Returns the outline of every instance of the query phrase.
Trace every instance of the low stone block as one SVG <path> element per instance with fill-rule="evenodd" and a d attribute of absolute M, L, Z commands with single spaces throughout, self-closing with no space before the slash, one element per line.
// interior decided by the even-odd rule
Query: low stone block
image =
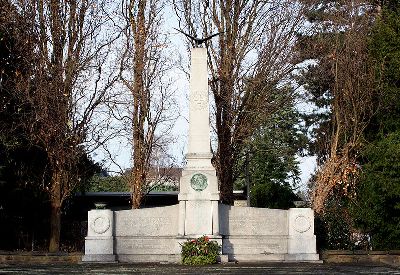
<path fill-rule="evenodd" d="M 314 236 L 306 236 L 304 237 L 296 235 L 294 236 L 289 236 L 288 239 L 288 254 L 302 254 L 306 253 L 310 254 L 315 254 L 316 252 L 316 237 Z"/>
<path fill-rule="evenodd" d="M 175 254 L 151 254 L 153 255 L 145 254 L 121 254 L 117 255 L 117 260 L 122 263 L 176 263 L 174 264 L 182 262 L 181 261 L 181 255 Z"/>
<path fill-rule="evenodd" d="M 323 261 L 319 259 L 319 255 L 317 254 L 299 253 L 297 254 L 286 254 L 285 257 L 285 261 L 304 262 L 321 262 Z"/>
<path fill-rule="evenodd" d="M 178 241 L 175 237 L 161 236 L 148 237 L 138 236 L 132 236 L 128 237 L 115 237 L 115 254 L 120 255 L 122 254 L 127 255 L 137 254 L 140 255 L 145 255 L 178 254 L 180 255 L 181 251 L 181 247 Z"/>
<path fill-rule="evenodd" d="M 229 256 L 227 255 L 219 255 L 217 259 L 218 262 L 221 263 L 228 263 L 229 261 Z"/>
<path fill-rule="evenodd" d="M 229 254 L 242 255 L 246 254 L 251 255 L 260 255 L 279 254 L 283 254 L 287 253 L 287 236 L 230 236 L 223 239 L 223 246 L 222 248 L 223 254 Z"/>
<path fill-rule="evenodd" d="M 113 254 L 113 237 L 86 237 L 85 240 L 85 255 L 92 255 L 99 254 L 97 255 L 108 254 Z"/>
<path fill-rule="evenodd" d="M 102 263 L 116 263 L 116 257 L 115 255 L 103 254 L 93 254 L 91 255 L 84 255 L 82 258 L 82 262 L 85 263 L 95 262 Z"/>
<path fill-rule="evenodd" d="M 285 260 L 285 255 L 283 254 L 229 254 L 228 257 L 230 262 L 236 262 L 234 261 L 243 262 L 280 262 Z"/>

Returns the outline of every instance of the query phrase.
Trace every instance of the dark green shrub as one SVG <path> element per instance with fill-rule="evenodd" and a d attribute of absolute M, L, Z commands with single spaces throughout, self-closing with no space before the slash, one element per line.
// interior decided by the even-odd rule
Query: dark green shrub
<path fill-rule="evenodd" d="M 261 183 L 256 185 L 251 188 L 251 206 L 256 207 L 264 208 L 281 209 L 288 209 L 295 206 L 293 202 L 300 199 L 293 191 L 289 184 L 285 183 L 271 182 L 267 182 L 265 183 Z"/>
<path fill-rule="evenodd" d="M 335 189 L 326 200 L 325 203 L 324 213 L 316 214 L 315 221 L 315 231 L 317 238 L 317 248 L 320 250 L 326 249 L 341 250 L 350 250 L 354 247 L 351 240 L 352 230 L 352 219 L 348 212 L 348 204 L 346 198 L 336 191 Z"/>
<path fill-rule="evenodd" d="M 364 166 L 360 184 L 357 189 L 357 199 L 353 204 L 351 210 L 355 220 L 356 226 L 371 236 L 372 248 L 379 250 L 385 249 L 390 250 L 400 249 L 400 130 L 387 135 L 379 140 L 371 143 L 364 149 L 363 156 L 368 160 Z"/>
<path fill-rule="evenodd" d="M 182 263 L 186 265 L 201 265 L 212 264 L 217 263 L 217 259 L 221 248 L 216 241 L 210 241 L 208 236 L 203 236 L 196 239 L 188 240 L 182 244 L 182 249 L 181 253 L 182 257 Z"/>

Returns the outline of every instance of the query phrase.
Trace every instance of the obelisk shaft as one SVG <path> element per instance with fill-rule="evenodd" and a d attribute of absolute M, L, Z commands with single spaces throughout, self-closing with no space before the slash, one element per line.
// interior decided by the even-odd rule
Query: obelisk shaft
<path fill-rule="evenodd" d="M 193 48 L 191 52 L 191 61 L 190 84 L 190 93 L 189 116 L 189 127 L 188 148 L 187 152 L 189 158 L 194 155 L 210 155 L 210 137 L 209 114 L 208 87 L 207 53 L 205 48 Z"/>

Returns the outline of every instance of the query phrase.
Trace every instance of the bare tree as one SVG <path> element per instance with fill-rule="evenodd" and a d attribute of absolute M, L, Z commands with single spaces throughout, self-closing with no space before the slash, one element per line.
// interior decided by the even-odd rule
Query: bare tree
<path fill-rule="evenodd" d="M 124 19 L 127 26 L 124 30 L 125 38 L 125 45 L 120 64 L 120 78 L 126 89 L 130 92 L 129 111 L 129 120 L 131 124 L 133 151 L 132 155 L 133 167 L 129 180 L 132 193 L 132 208 L 139 208 L 143 197 L 148 186 L 148 174 L 155 147 L 166 149 L 170 140 L 166 137 L 170 135 L 177 113 L 174 98 L 174 91 L 171 87 L 171 81 L 167 75 L 170 65 L 166 52 L 168 40 L 161 33 L 163 21 L 162 13 L 165 5 L 164 0 L 130 0 L 124 2 L 123 7 Z"/>
<path fill-rule="evenodd" d="M 106 92 L 117 77 L 110 75 L 103 77 L 113 36 L 107 35 L 106 24 L 110 18 L 104 11 L 109 8 L 105 6 L 105 2 L 86 0 L 79 1 L 45 0 L 34 1 L 26 0 L 12 3 L 21 15 L 29 22 L 29 34 L 26 38 L 26 43 L 31 43 L 33 48 L 32 67 L 26 77 L 18 79 L 18 95 L 27 107 L 24 122 L 24 127 L 29 136 L 29 140 L 36 146 L 40 146 L 46 151 L 48 160 L 47 174 L 43 178 L 42 186 L 49 195 L 51 206 L 49 252 L 59 251 L 60 240 L 61 218 L 61 208 L 64 201 L 71 193 L 80 180 L 77 173 L 79 160 L 86 152 L 90 135 L 95 133 L 96 129 L 91 128 L 97 124 L 92 124 L 95 111 L 103 102 L 107 96 Z"/>
<path fill-rule="evenodd" d="M 363 134 L 373 114 L 376 105 L 373 101 L 376 96 L 374 68 L 368 52 L 368 37 L 375 19 L 379 12 L 379 8 L 366 1 L 327 1 L 323 4 L 319 1 L 313 1 L 305 0 L 306 10 L 311 20 L 310 26 L 313 31 L 303 39 L 299 49 L 304 49 L 305 59 L 313 59 L 318 62 L 303 70 L 303 81 L 312 101 L 319 109 L 317 114 L 312 114 L 315 123 L 313 133 L 315 137 L 313 148 L 317 156 L 318 168 L 315 176 L 311 181 L 311 198 L 314 209 L 318 212 L 323 211 L 326 203 L 337 194 L 347 196 L 352 195 L 360 173 L 359 154 L 364 141 Z"/>
<path fill-rule="evenodd" d="M 284 0 L 278 1 L 269 1 L 255 0 L 251 1 L 229 0 L 225 1 L 213 0 L 200 1 L 174 0 L 175 10 L 179 18 L 180 28 L 195 37 L 199 35 L 205 37 L 219 31 L 219 36 L 206 42 L 210 72 L 210 86 L 215 102 L 215 126 L 218 142 L 215 164 L 219 181 L 222 201 L 229 204 L 233 203 L 233 183 L 237 175 L 234 170 L 234 165 L 246 141 L 265 119 L 288 101 L 288 97 L 284 96 L 278 97 L 272 95 L 271 91 L 277 87 L 290 86 L 289 75 L 295 69 L 296 56 L 292 50 L 296 38 L 296 34 L 302 26 L 301 6 L 295 1 Z"/>

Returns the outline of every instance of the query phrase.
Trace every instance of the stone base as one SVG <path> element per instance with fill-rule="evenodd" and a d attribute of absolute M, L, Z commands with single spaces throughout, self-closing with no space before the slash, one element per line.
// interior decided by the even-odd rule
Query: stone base
<path fill-rule="evenodd" d="M 179 254 L 156 254 L 152 255 L 146 254 L 131 254 L 127 255 L 121 254 L 117 256 L 117 258 L 118 262 L 125 263 L 172 263 L 177 264 L 181 263 L 181 255 Z M 228 263 L 229 261 L 229 255 L 219 255 L 218 258 L 218 262 L 221 263 Z"/>
<path fill-rule="evenodd" d="M 259 255 L 282 254 L 287 254 L 287 236 L 260 236 L 254 235 L 252 236 L 234 236 L 224 237 L 223 241 L 222 254 L 243 255 L 249 254 L 252 255 Z"/>
<path fill-rule="evenodd" d="M 283 254 L 228 254 L 228 258 L 230 262 L 277 262 L 281 262 L 285 261 L 285 255 Z"/>
<path fill-rule="evenodd" d="M 159 263 L 163 262 L 168 263 L 180 263 L 181 261 L 181 255 L 179 254 L 120 254 L 117 256 L 117 260 L 122 263 Z"/>
<path fill-rule="evenodd" d="M 218 262 L 221 263 L 228 263 L 229 261 L 229 256 L 227 255 L 219 255 L 218 258 Z"/>
<path fill-rule="evenodd" d="M 311 262 L 322 263 L 323 261 L 319 259 L 319 254 L 314 254 L 302 253 L 304 254 L 299 253 L 297 254 L 286 254 L 285 257 L 285 261 L 294 262 Z"/>
<path fill-rule="evenodd" d="M 112 255 L 113 253 L 113 237 L 86 237 L 85 240 L 85 255 Z"/>
<path fill-rule="evenodd" d="M 184 235 L 186 236 L 168 237 L 170 236 L 159 237 L 155 236 L 151 237 L 136 236 L 126 237 L 116 237 L 115 244 L 115 251 L 116 257 L 119 262 L 134 263 L 157 263 L 161 262 L 172 263 L 181 263 L 181 246 L 184 242 L 203 236 L 201 235 Z M 222 246 L 222 236 L 209 236 L 210 241 L 215 241 Z M 228 255 L 220 255 L 219 262 L 228 262 Z"/>
<path fill-rule="evenodd" d="M 272 254 L 228 254 L 228 260 L 231 262 L 237 261 L 240 262 L 307 262 L 322 263 L 322 259 L 321 261 L 318 254 L 279 254 L 276 253 Z"/>
<path fill-rule="evenodd" d="M 91 254 L 87 255 L 84 255 L 82 258 L 82 262 L 85 263 L 94 263 L 92 262 L 101 263 L 117 263 L 116 257 L 115 255 L 105 254 Z"/>
<path fill-rule="evenodd" d="M 181 251 L 180 240 L 175 237 L 169 236 L 129 236 L 123 237 L 117 236 L 114 240 L 114 254 L 119 255 L 169 255 L 180 254 Z"/>
<path fill-rule="evenodd" d="M 316 254 L 316 236 L 314 235 L 312 236 L 305 236 L 307 237 L 299 236 L 289 236 L 288 239 L 288 252 L 286 252 L 290 255 L 312 255 Z"/>

